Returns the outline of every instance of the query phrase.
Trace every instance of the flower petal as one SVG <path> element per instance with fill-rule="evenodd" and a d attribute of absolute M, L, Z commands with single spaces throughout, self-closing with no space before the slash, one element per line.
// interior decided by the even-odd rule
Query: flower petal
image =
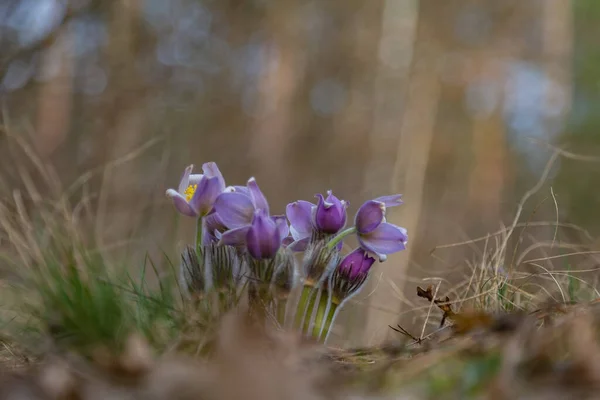
<path fill-rule="evenodd" d="M 189 177 L 188 187 L 190 185 L 195 185 L 199 184 L 204 177 L 206 175 L 200 174 L 191 174 Z"/>
<path fill-rule="evenodd" d="M 278 232 L 279 232 L 280 240 L 284 240 L 289 235 L 290 231 L 286 217 L 282 215 L 278 216 L 271 216 L 271 217 L 276 224 Z"/>
<path fill-rule="evenodd" d="M 296 240 L 290 244 L 289 244 L 287 248 L 295 252 L 301 252 L 306 250 L 307 249 L 310 242 L 310 238 L 306 237 L 299 240 Z"/>
<path fill-rule="evenodd" d="M 236 186 L 231 186 L 232 189 L 233 187 L 233 192 L 236 192 L 244 194 L 250 197 L 250 193 L 249 189 L 245 186 L 234 185 Z"/>
<path fill-rule="evenodd" d="M 223 232 L 227 230 L 226 226 L 223 223 L 218 213 L 217 214 L 214 210 L 204 217 L 205 240 L 205 244 L 207 244 L 219 241 Z"/>
<path fill-rule="evenodd" d="M 244 194 L 233 192 L 235 193 L 221 193 L 216 199 L 214 203 L 215 209 L 225 226 L 226 226 L 230 229 L 240 228 L 251 223 L 254 211 L 254 207 L 250 198 Z"/>
<path fill-rule="evenodd" d="M 367 234 L 361 235 L 359 233 L 358 238 L 362 248 L 366 250 L 379 255 L 381 254 L 385 255 L 394 253 L 405 249 L 406 244 L 408 240 L 406 229 L 386 222 L 379 225 L 376 229 Z"/>
<path fill-rule="evenodd" d="M 204 164 L 203 164 L 202 168 L 204 173 L 207 177 L 214 177 L 218 178 L 220 192 L 224 191 L 226 187 L 224 178 L 217 165 L 215 162 L 209 162 Z"/>
<path fill-rule="evenodd" d="M 295 239 L 305 237 L 310 235 L 313 229 L 312 216 L 312 209 L 315 205 L 307 201 L 299 200 L 286 205 L 286 214 L 289 221 L 290 221 L 292 234 Z"/>
<path fill-rule="evenodd" d="M 369 256 L 365 250 L 359 247 L 347 255 L 341 262 L 338 267 L 340 271 L 344 273 L 351 280 L 353 280 L 367 274 L 375 261 L 375 259 Z"/>
<path fill-rule="evenodd" d="M 369 200 L 360 207 L 355 217 L 355 226 L 359 234 L 366 234 L 374 230 L 384 221 L 385 213 L 385 204 L 382 202 L 374 200 Z"/>
<path fill-rule="evenodd" d="M 177 211 L 184 215 L 192 217 L 196 217 L 198 215 L 195 211 L 186 200 L 186 198 L 179 193 L 173 189 L 169 189 L 166 191 L 166 195 L 171 198 Z"/>
<path fill-rule="evenodd" d="M 210 212 L 217 197 L 222 191 L 222 187 L 218 177 L 210 177 L 205 176 L 198 185 L 198 186 L 190 202 L 190 206 L 197 211 L 198 215 L 204 216 Z"/>
<path fill-rule="evenodd" d="M 283 247 L 287 247 L 293 243 L 294 243 L 294 241 L 293 237 L 289 236 L 286 236 L 282 241 L 282 245 Z"/>
<path fill-rule="evenodd" d="M 266 215 L 269 215 L 269 206 L 267 201 L 264 195 L 260 189 L 254 177 L 253 177 L 248 180 L 247 185 L 253 204 L 256 209 L 265 211 Z"/>
<path fill-rule="evenodd" d="M 297 231 L 292 224 L 292 226 L 291 226 L 290 227 L 290 233 L 291 235 L 294 240 L 298 240 L 309 237 L 311 236 Z"/>
<path fill-rule="evenodd" d="M 182 195 L 187 188 L 188 188 L 189 184 L 189 178 L 194 167 L 194 165 L 193 164 L 186 167 L 182 176 L 179 183 L 178 192 Z"/>
<path fill-rule="evenodd" d="M 277 223 L 262 210 L 257 210 L 254 216 L 251 226 L 246 235 L 246 240 L 248 251 L 253 258 L 257 259 L 267 259 L 275 256 L 281 245 L 281 240 Z"/>
<path fill-rule="evenodd" d="M 223 245 L 240 246 L 246 244 L 246 237 L 248 232 L 250 228 L 250 224 L 242 227 L 234 229 L 227 231 L 221 235 L 221 238 L 218 245 Z"/>
<path fill-rule="evenodd" d="M 386 207 L 400 206 L 404 202 L 401 200 L 402 194 L 395 194 L 397 195 L 392 195 L 377 197 L 379 198 L 374 199 L 374 201 L 376 201 L 384 203 Z"/>

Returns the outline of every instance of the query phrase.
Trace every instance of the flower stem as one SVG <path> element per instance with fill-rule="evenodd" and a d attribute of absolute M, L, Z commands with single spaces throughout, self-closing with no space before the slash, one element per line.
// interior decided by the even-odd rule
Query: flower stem
<path fill-rule="evenodd" d="M 333 306 L 329 312 L 327 321 L 329 325 L 326 325 L 325 336 L 323 340 L 323 344 L 327 344 L 330 336 L 331 330 L 330 331 L 331 326 L 337 317 L 337 316 L 339 312 L 342 308 L 342 304 L 339 304 L 334 307 Z"/>
<path fill-rule="evenodd" d="M 201 215 L 197 220 L 196 241 L 196 250 L 199 258 L 203 257 L 203 243 L 204 219 Z"/>
<path fill-rule="evenodd" d="M 332 249 L 347 236 L 356 232 L 356 228 L 354 226 L 349 228 L 348 228 L 343 231 L 339 233 L 335 236 L 327 243 L 327 248 Z"/>
<path fill-rule="evenodd" d="M 318 301 L 318 306 L 315 320 L 314 321 L 314 326 L 309 327 L 312 337 L 320 341 L 324 332 L 326 337 L 328 335 L 335 315 L 338 308 L 337 302 L 329 296 L 325 295 L 321 295 Z"/>
<path fill-rule="evenodd" d="M 277 299 L 275 302 L 276 311 L 277 319 L 281 326 L 285 326 L 286 315 L 287 299 Z"/>
<path fill-rule="evenodd" d="M 314 300 L 315 288 L 311 285 L 303 285 L 302 292 L 297 306 L 296 319 L 296 326 L 303 330 L 308 321 L 306 321 L 306 317 L 311 314 L 314 306 L 315 298 Z"/>
<path fill-rule="evenodd" d="M 338 302 L 331 296 L 321 294 L 322 289 L 317 289 L 306 284 L 303 288 L 296 315 L 296 324 L 307 336 L 311 336 L 319 341 L 321 337 L 328 335 L 338 308 Z M 310 318 L 305 317 L 310 316 Z"/>

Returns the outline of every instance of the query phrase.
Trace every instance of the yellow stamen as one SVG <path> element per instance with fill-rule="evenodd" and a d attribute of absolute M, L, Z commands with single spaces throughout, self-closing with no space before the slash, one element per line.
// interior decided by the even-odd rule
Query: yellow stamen
<path fill-rule="evenodd" d="M 185 189 L 184 194 L 188 202 L 191 200 L 197 188 L 197 186 L 195 183 L 194 185 L 190 185 Z"/>

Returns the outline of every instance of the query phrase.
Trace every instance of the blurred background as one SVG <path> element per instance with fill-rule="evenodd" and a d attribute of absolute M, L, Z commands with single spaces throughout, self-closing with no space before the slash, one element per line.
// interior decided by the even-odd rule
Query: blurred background
<path fill-rule="evenodd" d="M 385 194 L 402 193 L 406 204 L 389 212 L 388 220 L 409 229 L 409 248 L 377 267 L 367 288 L 341 316 L 344 344 L 367 344 L 385 339 L 396 322 L 410 323 L 410 309 L 424 304 L 415 296 L 415 286 L 441 282 L 440 294 L 464 277 L 465 262 L 480 260 L 484 241 L 430 252 L 436 246 L 476 238 L 511 224 L 521 197 L 539 180 L 555 146 L 587 158 L 562 155 L 551 169 L 548 182 L 526 206 L 522 220 L 573 223 L 589 231 L 589 235 L 573 229 L 535 225 L 524 240 L 554 240 L 597 247 L 595 238 L 600 229 L 600 168 L 593 156 L 600 153 L 600 3 L 596 0 L 244 0 L 1 0 L 0 5 L 0 96 L 3 126 L 14 136 L 27 137 L 42 160 L 54 166 L 73 203 L 89 198 L 97 216 L 91 230 L 100 244 L 137 266 L 146 253 L 159 260 L 163 252 L 176 261 L 182 245 L 193 239 L 194 221 L 177 218 L 163 192 L 177 185 L 185 165 L 216 161 L 229 184 L 243 184 L 254 175 L 276 212 L 282 213 L 289 202 L 333 189 L 336 195 L 351 202 L 351 216 L 363 201 Z M 0 134 L 0 193 L 6 197 L 23 186 L 14 148 L 6 131 Z M 596 261 L 585 259 L 582 267 Z"/>

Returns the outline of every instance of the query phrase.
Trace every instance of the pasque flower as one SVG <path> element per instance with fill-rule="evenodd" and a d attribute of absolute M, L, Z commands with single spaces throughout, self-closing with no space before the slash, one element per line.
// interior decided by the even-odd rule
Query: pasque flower
<path fill-rule="evenodd" d="M 179 184 L 178 190 L 170 189 L 166 190 L 166 195 L 172 199 L 175 207 L 181 214 L 192 217 L 202 217 L 208 214 L 212 210 L 214 202 L 218 195 L 226 189 L 224 179 L 215 162 L 204 163 L 202 167 L 204 174 L 192 174 L 193 165 L 188 166 L 185 170 Z"/>
<path fill-rule="evenodd" d="M 299 200 L 287 205 L 286 210 L 287 217 L 290 222 L 290 232 L 294 240 L 288 247 L 294 251 L 305 251 L 314 232 L 322 233 L 327 235 L 337 233 L 345 226 L 347 218 L 346 211 L 348 204 L 346 201 L 338 199 L 329 189 L 326 199 L 322 194 L 317 194 L 318 202 L 316 205 L 307 201 Z"/>
<path fill-rule="evenodd" d="M 365 250 L 377 255 L 381 261 L 386 260 L 386 255 L 394 253 L 405 249 L 408 238 L 406 229 L 386 222 L 386 207 L 401 205 L 400 195 L 393 196 L 386 196 L 365 202 L 358 211 L 355 217 L 355 227 L 360 245 Z"/>
<path fill-rule="evenodd" d="M 375 259 L 369 256 L 365 250 L 361 248 L 358 248 L 353 251 L 344 257 L 337 268 L 339 272 L 339 274 L 347 279 L 352 281 L 366 277 L 375 261 Z"/>
<path fill-rule="evenodd" d="M 283 237 L 281 235 L 282 231 L 275 220 L 267 215 L 263 209 L 256 210 L 252 221 L 246 234 L 246 243 L 248 251 L 253 258 L 258 259 L 269 259 L 274 257 L 281 246 L 282 240 L 287 234 Z"/>
<path fill-rule="evenodd" d="M 331 278 L 331 288 L 333 294 L 339 302 L 343 301 L 357 293 L 362 288 L 368 277 L 369 272 L 375 261 L 373 257 L 369 256 L 367 252 L 362 248 L 358 248 L 353 251 L 344 257 L 334 271 Z"/>
<path fill-rule="evenodd" d="M 314 219 L 316 228 L 323 233 L 334 234 L 341 230 L 346 225 L 346 213 L 347 203 L 333 195 L 331 189 L 327 193 L 327 198 L 324 198 L 322 194 L 315 195 L 318 199 L 318 203 L 316 207 Z"/>
<path fill-rule="evenodd" d="M 221 244 L 238 246 L 243 245 L 248 245 L 249 231 L 255 223 L 255 232 L 262 232 L 261 235 L 273 226 L 265 222 L 266 219 L 270 220 L 275 226 L 280 237 L 277 248 L 281 245 L 282 240 L 289 235 L 289 228 L 285 216 L 270 216 L 268 203 L 264 195 L 260 189 L 254 178 L 250 178 L 246 187 L 234 187 L 234 191 L 221 193 L 216 200 L 214 206 L 219 219 L 228 230 L 222 233 L 220 240 Z M 259 254 L 258 247 L 253 247 L 257 252 Z M 252 246 L 256 243 L 253 238 Z"/>

